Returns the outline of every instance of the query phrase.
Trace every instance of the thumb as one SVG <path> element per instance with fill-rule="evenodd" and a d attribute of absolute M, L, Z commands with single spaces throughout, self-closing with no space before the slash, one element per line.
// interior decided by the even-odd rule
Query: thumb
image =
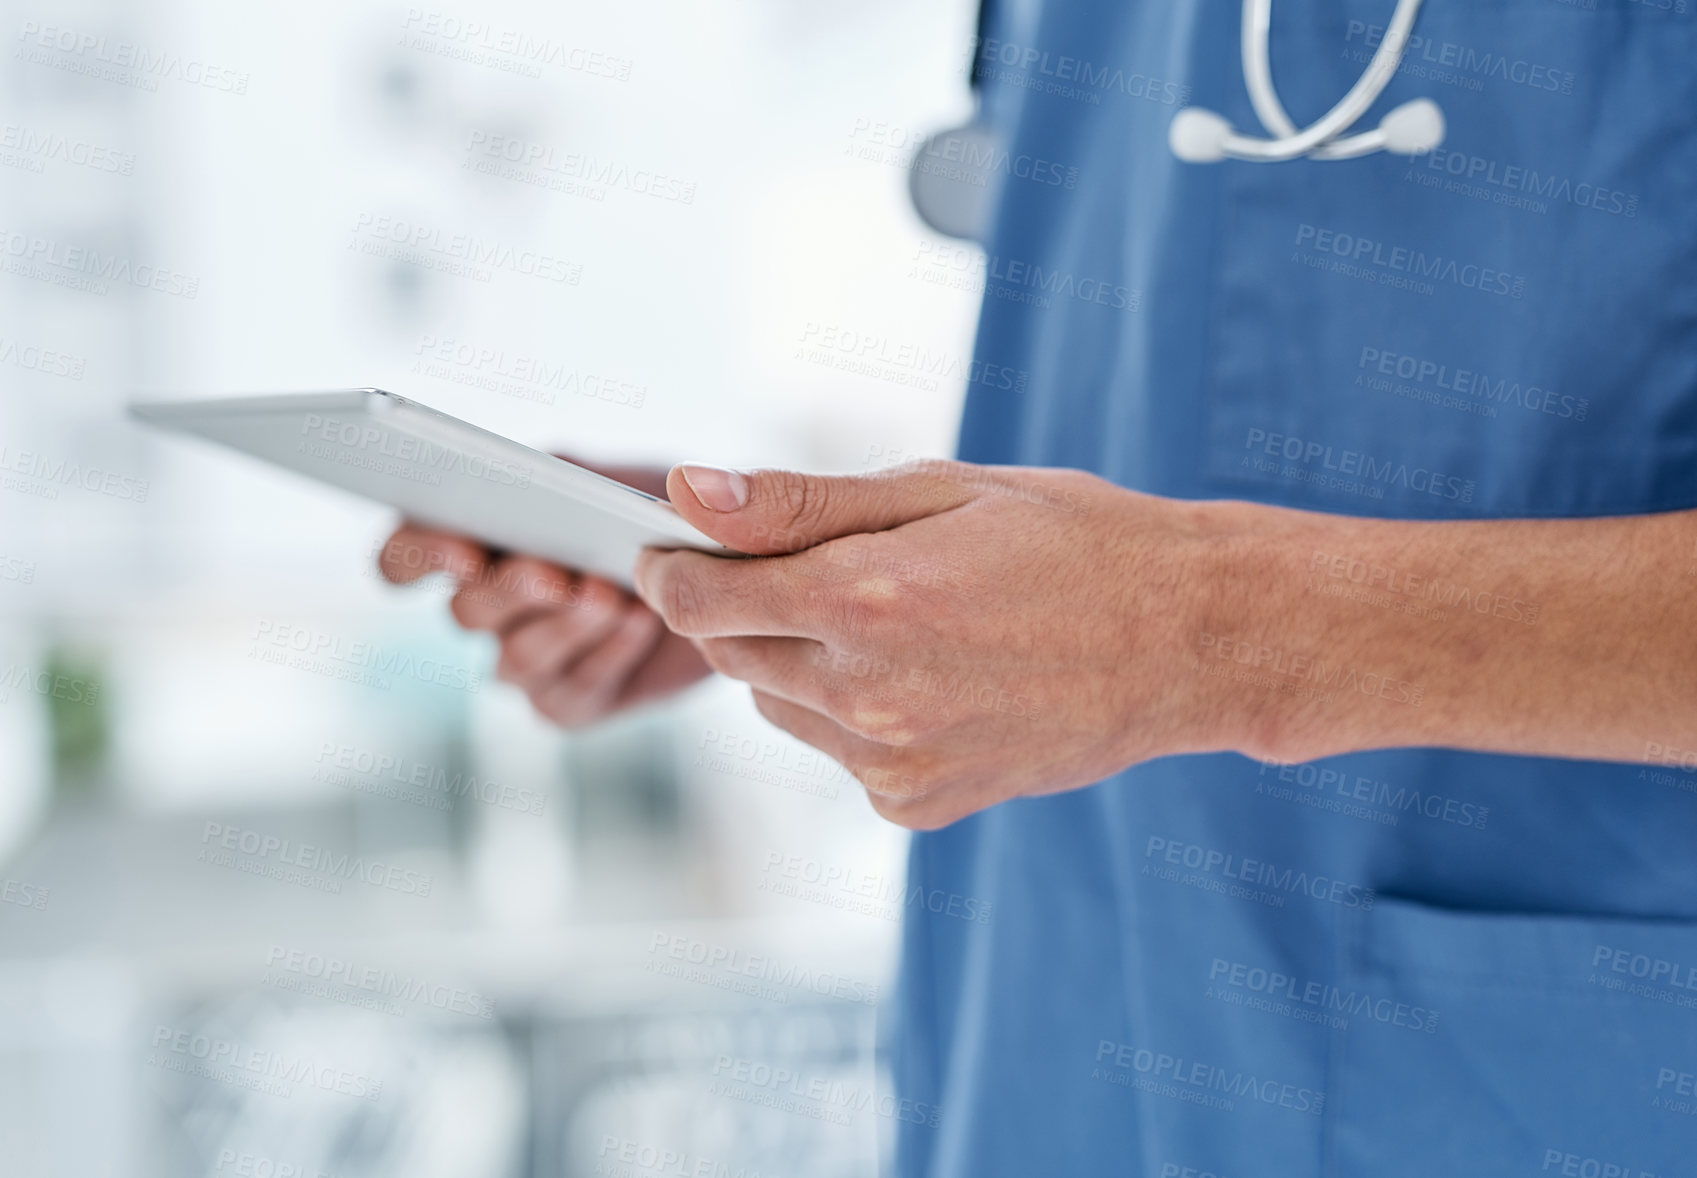
<path fill-rule="evenodd" d="M 697 464 L 675 466 L 667 477 L 667 494 L 675 509 L 694 527 L 727 546 L 751 555 L 775 555 L 799 551 L 841 536 L 885 530 L 954 508 L 976 497 L 975 467 L 964 463 L 930 460 L 863 475 L 818 475 L 786 470 L 735 471 Z"/>

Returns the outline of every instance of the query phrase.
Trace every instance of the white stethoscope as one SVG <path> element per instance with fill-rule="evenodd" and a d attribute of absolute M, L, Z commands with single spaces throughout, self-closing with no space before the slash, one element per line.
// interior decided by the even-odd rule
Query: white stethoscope
<path fill-rule="evenodd" d="M 1204 164 L 1228 158 L 1271 163 L 1305 157 L 1324 160 L 1350 159 L 1381 150 L 1410 156 L 1431 152 L 1444 140 L 1445 122 L 1441 109 L 1431 99 L 1416 99 L 1393 108 L 1373 130 L 1345 136 L 1383 92 L 1400 67 L 1422 0 L 1398 0 L 1389 27 L 1361 78 L 1325 116 L 1300 131 L 1286 113 L 1272 80 L 1269 48 L 1271 0 L 1244 0 L 1241 51 L 1245 80 L 1254 109 L 1271 137 L 1261 138 L 1239 134 L 1222 115 L 1192 106 L 1179 112 L 1169 127 L 1169 145 L 1177 159 Z M 917 212 L 931 228 L 948 236 L 980 241 L 988 219 L 991 189 L 982 176 L 965 183 L 956 177 L 917 167 L 910 170 L 910 193 Z M 966 125 L 937 132 L 926 140 L 917 160 L 932 154 L 947 159 L 975 158 L 970 151 L 951 147 L 952 139 L 981 154 L 994 148 L 994 134 L 976 119 Z"/>
<path fill-rule="evenodd" d="M 1240 135 L 1224 117 L 1212 111 L 1193 107 L 1180 111 L 1169 128 L 1169 144 L 1176 157 L 1189 163 L 1210 163 L 1229 157 L 1267 163 L 1304 157 L 1327 160 L 1349 159 L 1381 150 L 1410 156 L 1430 152 L 1442 142 L 1446 127 L 1441 109 L 1430 99 L 1415 99 L 1389 111 L 1376 129 L 1343 137 L 1376 101 L 1400 67 L 1422 0 L 1399 0 L 1387 30 L 1362 77 L 1326 115 L 1299 131 L 1284 109 L 1272 81 L 1269 44 L 1271 0 L 1244 0 L 1241 45 L 1242 64 L 1251 102 L 1270 138 Z"/>

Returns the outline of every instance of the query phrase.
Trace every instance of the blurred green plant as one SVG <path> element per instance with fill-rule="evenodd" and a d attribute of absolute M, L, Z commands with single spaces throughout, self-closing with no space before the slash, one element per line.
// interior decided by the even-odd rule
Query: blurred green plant
<path fill-rule="evenodd" d="M 106 769 L 111 740 L 111 700 L 104 686 L 100 658 L 57 642 L 46 653 L 43 669 L 53 771 L 53 796 L 55 803 L 88 800 L 104 792 Z"/>

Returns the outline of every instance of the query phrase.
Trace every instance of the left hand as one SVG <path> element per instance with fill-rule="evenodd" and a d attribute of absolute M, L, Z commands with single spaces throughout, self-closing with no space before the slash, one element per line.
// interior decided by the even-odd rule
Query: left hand
<path fill-rule="evenodd" d="M 759 559 L 725 559 L 687 551 L 645 551 L 635 572 L 639 594 L 672 630 L 694 640 L 709 666 L 750 684 L 765 718 L 837 760 L 865 785 L 877 812 L 907 827 L 932 829 L 1008 798 L 1084 787 L 1150 756 L 1220 749 L 1192 652 L 1212 533 L 1203 505 L 1136 494 L 1083 472 L 928 462 L 867 476 L 814 476 L 785 471 L 729 472 L 695 465 L 673 468 L 666 485 L 671 502 L 700 531 Z"/>

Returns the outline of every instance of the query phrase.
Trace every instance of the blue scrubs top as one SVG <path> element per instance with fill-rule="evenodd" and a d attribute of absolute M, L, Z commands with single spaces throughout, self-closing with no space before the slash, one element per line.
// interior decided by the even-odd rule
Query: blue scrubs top
<path fill-rule="evenodd" d="M 1448 138 L 1430 158 L 1194 166 L 1175 161 L 1165 139 L 1174 111 L 1190 101 L 1258 129 L 1241 74 L 1237 0 L 1003 0 L 977 49 L 986 110 L 1011 156 L 988 240 L 978 367 L 1024 375 L 971 388 L 959 450 L 967 461 L 1087 468 L 1127 487 L 1168 496 L 1247 499 L 1349 515 L 1431 519 L 1634 514 L 1697 507 L 1697 14 L 1689 0 L 1427 0 L 1402 70 L 1363 126 L 1407 99 L 1430 96 L 1447 114 Z M 1011 801 L 914 840 L 893 1069 L 905 1107 L 936 1110 L 900 1123 L 896 1157 L 903 1178 L 1542 1175 L 1617 1178 L 1697 1174 L 1697 773 L 1670 766 L 1590 763 L 1410 748 L 1273 768 L 1235 755 L 1167 757 L 1069 794 Z M 1273 6 L 1273 73 L 1293 120 L 1312 122 L 1357 81 L 1390 16 L 1391 0 L 1281 0 Z M 1506 569 L 1501 584 L 1447 586 L 1448 610 L 1487 613 L 1503 638 L 1581 600 L 1526 601 Z M 1344 610 L 1434 604 L 1404 588 L 1368 587 L 1319 553 L 1310 586 Z M 1671 551 L 1659 574 L 1697 590 L 1697 551 Z"/>

